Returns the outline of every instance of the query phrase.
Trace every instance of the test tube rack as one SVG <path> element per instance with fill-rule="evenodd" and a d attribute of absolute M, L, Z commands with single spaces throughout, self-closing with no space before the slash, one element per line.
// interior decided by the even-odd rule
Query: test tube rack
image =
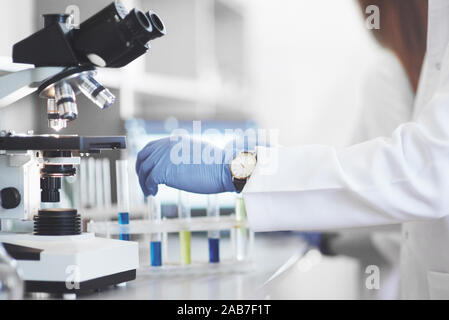
<path fill-rule="evenodd" d="M 127 227 L 127 233 L 132 234 L 172 233 L 183 231 L 189 231 L 194 232 L 214 230 L 230 230 L 234 228 L 247 228 L 247 222 L 236 220 L 235 215 L 230 215 L 228 216 L 220 216 L 219 218 L 201 217 L 193 217 L 188 220 L 175 218 L 171 219 L 163 219 L 160 221 L 154 221 L 142 219 L 130 221 Z M 123 226 L 119 225 L 116 221 L 97 222 L 93 221 L 88 223 L 88 232 L 94 232 L 103 235 L 118 235 L 123 232 Z"/>
<path fill-rule="evenodd" d="M 149 250 L 150 256 L 149 265 L 141 263 L 141 269 L 144 273 L 157 274 L 181 274 L 199 273 L 203 274 L 229 272 L 240 272 L 251 269 L 251 262 L 254 240 L 254 233 L 247 227 L 246 214 L 242 197 L 237 196 L 236 201 L 235 214 L 221 217 L 217 195 L 208 195 L 206 217 L 192 217 L 190 203 L 189 194 L 178 189 L 177 218 L 164 218 L 161 214 L 161 204 L 158 198 L 150 196 L 145 199 L 146 207 L 140 208 L 138 202 L 130 201 L 130 168 L 128 160 L 116 160 L 117 206 L 96 206 L 90 209 L 83 207 L 83 216 L 93 218 L 87 225 L 87 231 L 99 235 L 110 237 L 116 237 L 124 241 L 128 241 L 134 236 L 139 239 L 139 244 L 145 243 L 145 250 Z M 192 254 L 192 233 L 207 232 L 207 238 L 209 250 L 209 262 L 192 260 L 196 256 Z M 179 260 L 175 262 L 170 261 L 169 256 L 168 244 L 174 244 L 167 236 L 172 233 L 178 234 L 179 246 Z M 220 243 L 220 231 L 230 231 L 231 253 L 223 254 Z M 100 182 L 102 175 L 93 170 L 98 168 L 103 169 L 104 165 L 102 161 L 98 167 L 92 161 L 83 164 L 91 167 L 89 171 L 91 177 L 90 182 L 94 181 L 93 176 Z M 92 184 L 92 190 L 102 186 L 102 183 Z M 146 251 L 141 251 L 142 257 L 141 261 L 145 261 Z M 118 222 L 109 219 L 118 215 Z M 103 217 L 107 221 L 98 221 Z M 198 236 L 193 239 L 198 242 Z"/>
<path fill-rule="evenodd" d="M 230 257 L 221 259 L 219 263 L 211 263 L 204 261 L 193 261 L 188 265 L 173 262 L 165 263 L 159 267 L 153 267 L 148 264 L 142 264 L 139 273 L 149 275 L 169 275 L 180 274 L 184 275 L 191 274 L 211 274 L 224 273 L 247 272 L 253 269 L 252 256 L 255 238 L 254 233 L 248 227 L 246 219 L 239 219 L 234 215 L 214 217 L 192 217 L 188 219 L 174 218 L 157 221 L 142 219 L 136 219 L 130 220 L 128 225 L 121 225 L 116 221 L 112 221 L 98 222 L 92 221 L 87 224 L 87 231 L 100 235 L 108 237 L 117 236 L 124 233 L 131 235 L 149 235 L 157 233 L 163 233 L 162 241 L 165 248 L 169 233 L 177 233 L 185 231 L 196 232 L 205 232 L 213 230 L 222 231 L 226 230 L 230 232 L 231 247 L 233 248 L 233 253 Z M 243 232 L 245 236 L 243 247 L 239 240 L 239 235 Z"/>

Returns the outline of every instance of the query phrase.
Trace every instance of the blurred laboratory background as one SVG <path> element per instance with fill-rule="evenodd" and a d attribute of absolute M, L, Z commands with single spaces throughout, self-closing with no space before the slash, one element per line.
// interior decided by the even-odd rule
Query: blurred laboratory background
<path fill-rule="evenodd" d="M 100 176 L 101 184 L 87 186 L 77 199 L 86 210 L 83 216 L 99 220 L 91 209 L 111 207 L 116 201 L 115 175 L 108 176 L 107 170 L 114 172 L 115 160 L 129 158 L 131 168 L 136 154 L 149 140 L 168 135 L 175 128 L 191 128 L 193 120 L 202 120 L 203 129 L 258 128 L 279 130 L 279 144 L 288 146 L 314 143 L 346 146 L 360 139 L 354 134 L 363 112 L 365 76 L 373 65 L 382 63 L 385 53 L 377 44 L 367 28 L 359 4 L 353 0 L 128 0 L 123 2 L 127 8 L 152 9 L 164 19 L 167 35 L 152 44 L 151 51 L 124 68 L 99 70 L 98 80 L 117 96 L 116 103 L 107 110 L 101 110 L 79 95 L 79 117 L 62 133 L 85 135 L 128 135 L 128 149 L 122 153 L 103 153 L 95 159 L 81 164 L 88 167 L 86 175 Z M 341 250 L 317 258 L 316 253 L 310 253 L 306 264 L 292 269 L 288 254 L 275 267 L 283 268 L 265 286 L 271 286 L 269 298 L 395 298 L 397 282 L 394 263 L 375 247 L 370 230 L 351 230 L 350 241 L 339 243 Z M 0 64 L 11 56 L 12 45 L 42 27 L 42 13 L 64 12 L 69 5 L 79 6 L 81 22 L 108 4 L 111 0 L 16 0 L 0 2 L 1 20 Z M 45 100 L 33 95 L 17 102 L 11 107 L 0 110 L 0 128 L 17 132 L 32 130 L 37 134 L 47 133 Z M 381 290 L 368 290 L 365 283 L 367 265 L 389 265 Z M 130 171 L 131 206 L 143 203 L 143 198 L 132 167 Z M 233 195 L 223 195 L 220 201 L 223 215 L 233 211 Z M 193 214 L 205 207 L 206 197 L 193 199 Z M 163 200 L 176 199 L 176 194 L 162 188 Z M 278 247 L 282 247 L 282 234 L 271 234 Z M 339 236 L 332 233 L 324 235 L 327 245 Z M 88 190 L 101 188 L 100 196 Z M 298 237 L 311 238 L 298 233 Z M 269 260 L 269 253 L 263 259 Z"/>

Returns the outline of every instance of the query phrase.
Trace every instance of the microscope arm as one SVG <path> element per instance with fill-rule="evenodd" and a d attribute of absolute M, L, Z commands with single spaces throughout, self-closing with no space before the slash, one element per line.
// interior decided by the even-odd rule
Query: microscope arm
<path fill-rule="evenodd" d="M 39 67 L 22 70 L 22 71 L 8 73 L 4 75 L 0 76 L 0 109 L 32 93 L 38 89 L 39 85 L 43 83 L 47 79 L 51 78 L 64 70 L 64 67 Z"/>

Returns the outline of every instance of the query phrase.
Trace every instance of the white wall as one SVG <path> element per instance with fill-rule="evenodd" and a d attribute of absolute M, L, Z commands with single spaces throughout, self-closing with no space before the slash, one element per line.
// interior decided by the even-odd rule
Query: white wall
<path fill-rule="evenodd" d="M 0 2 L 0 12 L 2 12 L 2 16 L 0 20 L 0 56 L 11 56 L 13 44 L 30 35 L 34 29 L 36 18 L 35 20 L 34 10 L 35 0 L 13 0 L 15 1 L 8 0 L 4 0 Z"/>
<path fill-rule="evenodd" d="M 262 127 L 280 129 L 281 143 L 288 145 L 306 143 L 322 143 L 338 145 L 346 144 L 357 116 L 358 107 L 357 103 L 358 85 L 364 65 L 369 61 L 376 48 L 363 25 L 359 10 L 354 0 L 242 0 L 248 7 L 246 47 L 248 51 L 246 60 L 249 62 L 252 87 L 251 103 L 248 107 L 252 115 Z M 0 55 L 10 55 L 13 44 L 32 33 L 41 13 L 48 12 L 48 6 L 59 12 L 70 0 L 58 1 L 57 8 L 48 1 L 18 0 L 0 1 L 0 11 L 5 13 L 0 22 L 1 34 Z M 32 128 L 32 101 L 24 100 L 18 103 L 20 107 L 0 113 L 0 128 L 10 128 L 21 131 L 27 128 Z M 19 114 L 28 114 L 25 121 L 14 116 L 19 109 L 24 111 Z M 103 0 L 95 3 L 95 7 L 102 5 Z M 92 9 L 83 2 L 83 8 L 89 7 L 88 14 Z"/>
<path fill-rule="evenodd" d="M 13 44 L 30 35 L 35 29 L 35 11 L 34 9 L 35 1 L 31 0 L 10 0 L 6 1 L 0 1 L 0 12 L 2 12 L 2 16 L 0 20 L 0 56 L 6 56 L 11 57 Z M 36 106 L 34 97 L 30 96 L 23 99 L 3 109 L 0 109 L 0 129 L 5 130 L 13 130 L 17 132 L 24 132 L 35 128 L 35 124 Z"/>
<path fill-rule="evenodd" d="M 357 97 L 359 80 L 364 67 L 373 56 L 377 47 L 363 24 L 361 13 L 354 0 L 252 0 L 249 12 L 249 31 L 252 82 L 253 86 L 252 107 L 253 114 L 263 128 L 280 129 L 281 143 L 287 145 L 307 143 L 322 143 L 340 146 L 346 144 L 357 117 Z"/>

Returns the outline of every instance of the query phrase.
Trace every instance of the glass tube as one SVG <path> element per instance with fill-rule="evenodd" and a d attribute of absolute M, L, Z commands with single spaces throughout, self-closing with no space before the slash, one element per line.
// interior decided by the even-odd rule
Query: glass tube
<path fill-rule="evenodd" d="M 87 180 L 88 178 L 88 185 L 87 183 L 88 189 L 88 204 L 89 208 L 95 208 L 96 191 L 95 186 L 95 159 L 90 157 L 89 157 L 87 161 L 88 173 Z"/>
<path fill-rule="evenodd" d="M 95 159 L 95 174 L 96 202 L 96 206 L 99 210 L 104 208 L 104 199 L 103 176 L 102 163 L 102 159 Z"/>
<path fill-rule="evenodd" d="M 209 257 L 209 263 L 218 263 L 220 259 L 219 258 L 219 253 L 220 231 L 218 230 L 209 230 L 208 233 Z M 207 216 L 215 218 L 218 220 L 220 214 L 218 200 L 218 195 L 208 195 L 208 199 Z"/>
<path fill-rule="evenodd" d="M 128 228 L 129 222 L 129 194 L 128 171 L 128 160 L 117 160 L 116 163 L 117 197 L 117 202 L 119 219 L 119 223 L 121 227 L 120 234 L 120 240 L 130 240 Z"/>
<path fill-rule="evenodd" d="M 110 166 L 110 162 L 108 158 L 103 158 L 102 163 L 102 167 L 103 175 L 102 173 L 103 178 L 104 198 L 104 203 L 106 208 L 110 208 L 111 206 L 111 177 Z"/>
<path fill-rule="evenodd" d="M 150 249 L 151 265 L 155 267 L 162 266 L 162 233 L 152 233 L 150 237 Z M 148 217 L 150 221 L 155 222 L 161 222 L 161 206 L 159 201 L 153 196 L 149 196 L 147 199 L 148 205 Z"/>
<path fill-rule="evenodd" d="M 82 209 L 87 208 L 89 203 L 88 196 L 88 185 L 87 170 L 87 166 L 86 159 L 81 159 L 80 164 L 79 174 L 80 184 L 80 197 L 81 207 Z"/>
<path fill-rule="evenodd" d="M 168 261 L 168 234 L 167 232 L 163 232 L 162 235 L 162 261 Z M 162 220 L 166 220 L 166 216 L 165 218 L 164 216 Z"/>
<path fill-rule="evenodd" d="M 181 265 L 191 265 L 191 231 L 179 231 L 180 251 Z M 191 211 L 188 194 L 180 190 L 179 189 L 178 196 L 178 215 L 179 219 L 191 219 Z"/>
<path fill-rule="evenodd" d="M 240 261 L 245 260 L 246 256 L 247 244 L 247 232 L 246 228 L 242 227 L 238 227 L 235 231 L 235 254 L 236 260 Z M 244 221 L 246 218 L 246 211 L 243 199 L 241 196 L 237 196 L 235 211 L 237 221 Z"/>

